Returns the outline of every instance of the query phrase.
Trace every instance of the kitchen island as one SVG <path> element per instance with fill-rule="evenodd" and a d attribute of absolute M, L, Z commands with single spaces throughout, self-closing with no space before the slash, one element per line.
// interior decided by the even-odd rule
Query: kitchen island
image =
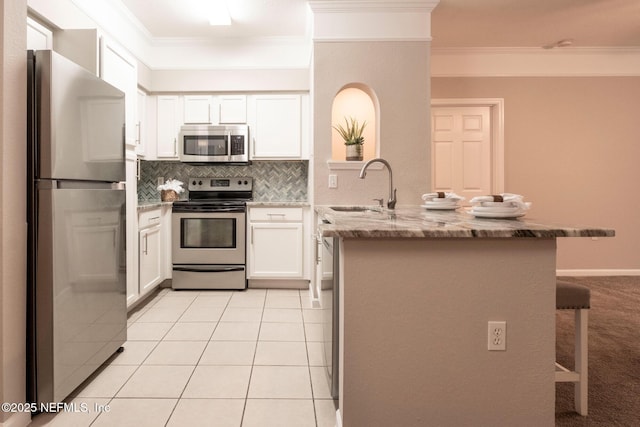
<path fill-rule="evenodd" d="M 614 235 L 613 229 L 572 227 L 544 224 L 525 218 L 518 220 L 477 219 L 463 211 L 429 211 L 417 206 L 386 210 L 365 210 L 345 206 L 341 211 L 320 205 L 315 211 L 326 223 L 319 226 L 319 235 L 335 237 L 339 250 L 339 345 L 340 351 L 339 414 L 343 426 L 481 426 L 488 425 L 554 426 L 554 405 L 556 238 L 561 237 L 605 237 Z M 488 321 L 506 321 L 506 351 L 488 351 Z"/>

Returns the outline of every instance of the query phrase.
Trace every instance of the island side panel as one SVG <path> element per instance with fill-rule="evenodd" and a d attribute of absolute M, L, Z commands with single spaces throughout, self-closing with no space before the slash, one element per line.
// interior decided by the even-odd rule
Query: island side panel
<path fill-rule="evenodd" d="M 555 359 L 555 275 L 556 239 L 512 239 L 344 239 L 343 244 L 343 327 L 341 411 L 344 427 L 451 425 L 462 426 L 494 425 L 553 426 L 555 399 L 554 365 Z M 507 324 L 507 351 L 487 351 L 487 322 L 491 320 L 505 320 Z"/>

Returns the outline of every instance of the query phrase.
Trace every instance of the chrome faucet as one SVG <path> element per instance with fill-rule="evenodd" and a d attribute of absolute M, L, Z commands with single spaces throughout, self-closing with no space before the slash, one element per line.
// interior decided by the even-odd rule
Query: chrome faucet
<path fill-rule="evenodd" d="M 393 186 L 393 178 L 392 169 L 389 163 L 385 160 L 381 158 L 375 158 L 366 162 L 363 166 L 360 172 L 359 177 L 360 179 L 364 179 L 366 175 L 366 169 L 373 163 L 379 162 L 386 166 L 388 170 L 389 174 L 389 198 L 387 204 L 388 209 L 395 209 L 396 201 L 396 190 Z"/>

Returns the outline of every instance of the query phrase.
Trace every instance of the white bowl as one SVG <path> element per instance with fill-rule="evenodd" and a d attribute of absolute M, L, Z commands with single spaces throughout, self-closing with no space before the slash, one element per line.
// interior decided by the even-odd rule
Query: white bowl
<path fill-rule="evenodd" d="M 481 202 L 480 206 L 485 207 L 497 207 L 502 208 L 509 207 L 513 207 L 512 202 L 508 201 L 509 202 L 492 202 L 484 201 L 486 202 Z"/>

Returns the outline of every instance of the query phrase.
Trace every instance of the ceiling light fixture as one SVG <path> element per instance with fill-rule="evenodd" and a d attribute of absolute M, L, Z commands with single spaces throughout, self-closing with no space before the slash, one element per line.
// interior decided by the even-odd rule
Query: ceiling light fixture
<path fill-rule="evenodd" d="M 558 41 L 547 45 L 541 46 L 545 49 L 552 49 L 558 47 L 568 47 L 573 45 L 574 41 L 573 39 L 562 39 Z"/>
<path fill-rule="evenodd" d="M 208 7 L 207 15 L 211 26 L 227 26 L 231 25 L 231 17 L 228 10 L 227 6 L 225 2 L 221 0 L 217 1 L 213 1 L 209 2 Z"/>

